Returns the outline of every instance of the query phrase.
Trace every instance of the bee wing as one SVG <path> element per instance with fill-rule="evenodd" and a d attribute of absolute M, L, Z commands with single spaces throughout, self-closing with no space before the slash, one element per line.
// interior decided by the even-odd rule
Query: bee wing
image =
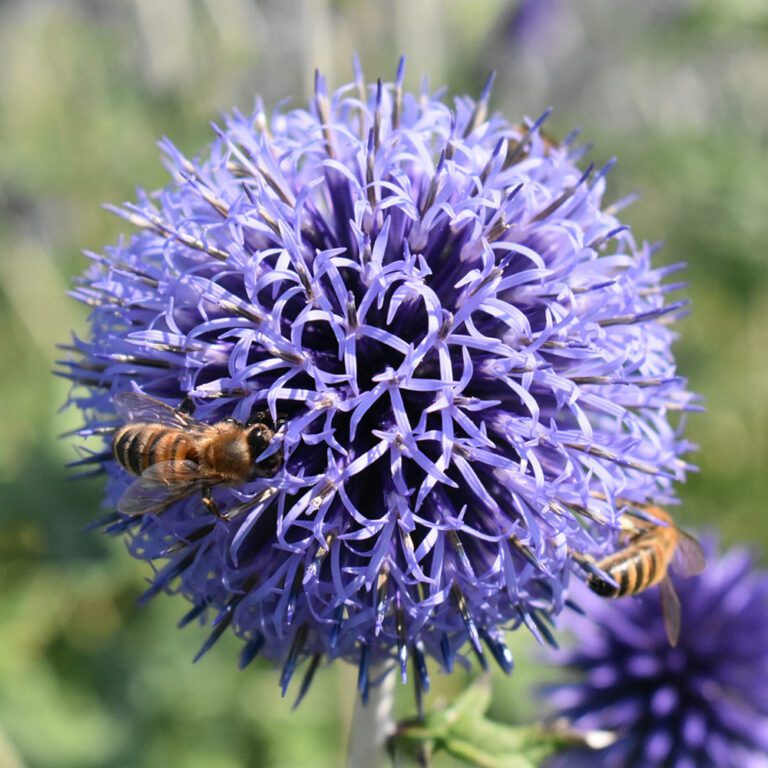
<path fill-rule="evenodd" d="M 161 401 L 141 393 L 133 392 L 126 392 L 117 395 L 112 399 L 119 416 L 126 422 L 134 422 L 155 423 L 175 429 L 200 430 L 208 426 L 185 414 L 175 409 Z"/>
<path fill-rule="evenodd" d="M 670 578 L 667 576 L 659 583 L 663 617 L 666 632 L 670 645 L 676 647 L 679 638 L 681 623 L 681 615 L 680 604 L 678 596 Z"/>
<path fill-rule="evenodd" d="M 118 511 L 124 514 L 135 516 L 150 513 L 159 513 L 176 501 L 184 498 L 194 492 L 202 489 L 206 482 L 200 475 L 198 465 L 190 461 L 170 461 L 156 463 L 147 469 L 124 492 L 118 503 Z M 168 481 L 171 476 L 174 481 Z"/>
<path fill-rule="evenodd" d="M 187 496 L 195 489 L 195 485 L 175 486 L 146 486 L 141 484 L 139 480 L 135 480 L 126 490 L 118 502 L 118 511 L 125 515 L 136 516 L 147 514 L 158 514 L 175 502 Z"/>
<path fill-rule="evenodd" d="M 673 564 L 676 571 L 685 576 L 692 576 L 700 574 L 706 568 L 706 559 L 701 546 L 696 539 L 682 531 L 678 531 L 679 535 L 679 539 L 673 560 Z"/>

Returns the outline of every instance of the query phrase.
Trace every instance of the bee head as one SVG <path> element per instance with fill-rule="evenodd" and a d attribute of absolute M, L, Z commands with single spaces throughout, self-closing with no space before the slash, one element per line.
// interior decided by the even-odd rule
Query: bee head
<path fill-rule="evenodd" d="M 270 428 L 263 424 L 259 423 L 250 427 L 247 434 L 247 440 L 252 460 L 254 462 L 252 472 L 252 479 L 260 477 L 268 477 L 274 475 L 279 468 L 281 463 L 281 457 L 277 452 L 261 461 L 256 460 L 268 447 L 274 437 L 274 433 Z"/>

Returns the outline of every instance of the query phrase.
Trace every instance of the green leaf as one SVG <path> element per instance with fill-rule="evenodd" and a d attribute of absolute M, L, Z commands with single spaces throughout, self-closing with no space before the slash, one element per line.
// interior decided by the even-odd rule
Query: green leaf
<path fill-rule="evenodd" d="M 411 720 L 400 723 L 392 741 L 392 747 L 397 752 L 418 756 L 442 750 L 455 758 L 480 768 L 537 768 L 544 760 L 564 747 L 581 743 L 581 739 L 573 734 L 540 725 L 507 725 L 487 719 L 485 713 L 490 702 L 490 686 L 487 678 L 481 678 L 462 693 L 460 697 L 448 707 L 430 712 L 421 720 Z"/>

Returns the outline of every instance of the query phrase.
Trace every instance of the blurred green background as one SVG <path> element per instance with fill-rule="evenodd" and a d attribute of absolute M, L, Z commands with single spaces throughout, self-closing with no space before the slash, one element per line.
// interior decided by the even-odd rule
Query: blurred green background
<path fill-rule="evenodd" d="M 146 607 L 137 606 L 147 567 L 128 558 L 121 543 L 82 528 L 99 513 L 99 482 L 68 483 L 63 465 L 75 457 L 73 445 L 55 436 L 78 425 L 75 412 L 58 412 L 68 395 L 67 382 L 51 376 L 58 344 L 85 327 L 85 311 L 65 296 L 70 278 L 85 265 L 80 249 L 98 250 L 127 227 L 100 209 L 101 202 L 132 200 L 137 184 L 152 189 L 167 182 L 155 143 L 164 134 L 191 155 L 211 139 L 209 122 L 234 105 L 248 111 L 259 92 L 270 106 L 287 95 L 304 104 L 317 65 L 335 86 L 350 80 L 352 52 L 358 50 L 368 77 L 393 78 L 399 53 L 408 55 L 407 86 L 417 89 L 422 72 L 451 93 L 478 93 L 489 69 L 499 71 L 492 105 L 514 120 L 556 107 L 548 129 L 559 136 L 580 125 L 598 163 L 617 153 L 620 162 L 610 179 L 608 201 L 642 189 L 642 199 L 622 214 L 639 238 L 666 240 L 659 263 L 687 260 L 693 314 L 679 325 L 678 366 L 706 401 L 708 413 L 691 417 L 687 433 L 701 447 L 694 459 L 701 468 L 682 490 L 681 519 L 694 528 L 716 522 L 727 541 L 768 544 L 768 6 L 763 0 L 605 0 L 510 2 L 499 0 L 391 0 L 375 3 L 336 0 L 43 0 L 0 4 L 0 382 L 3 438 L 0 442 L 0 768 L 150 766 L 238 768 L 342 765 L 351 712 L 354 671 L 339 664 L 322 672 L 298 713 L 279 697 L 276 672 L 265 663 L 237 672 L 235 639 L 226 636 L 197 666 L 190 663 L 206 631 L 174 628 L 186 605 L 163 595 Z M 511 679 L 495 678 L 494 717 L 516 721 L 531 717 L 529 683 L 547 674 L 526 636 L 514 637 L 519 669 Z M 438 682 L 427 704 L 438 702 L 466 683 L 462 673 Z M 410 690 L 399 692 L 399 710 L 412 712 Z"/>

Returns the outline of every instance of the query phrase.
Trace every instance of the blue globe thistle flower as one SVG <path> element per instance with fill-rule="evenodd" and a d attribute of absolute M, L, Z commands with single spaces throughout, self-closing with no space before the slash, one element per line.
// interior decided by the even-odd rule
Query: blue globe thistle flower
<path fill-rule="evenodd" d="M 669 417 L 694 402 L 675 370 L 668 324 L 684 306 L 666 301 L 668 268 L 651 267 L 652 246 L 638 244 L 615 216 L 621 205 L 603 207 L 606 168 L 583 167 L 572 137 L 558 144 L 540 133 L 541 119 L 516 123 L 488 113 L 491 79 L 478 100 L 404 93 L 402 61 L 394 84 L 366 85 L 358 66 L 354 83 L 330 94 L 319 75 L 310 109 L 230 115 L 203 156 L 189 160 L 166 139 L 161 143 L 174 179 L 168 186 L 115 210 L 140 231 L 92 258 L 73 295 L 91 307 L 89 338 L 75 340 L 66 373 L 81 386 L 72 397 L 88 422 L 80 435 L 101 435 L 106 444 L 87 459 L 108 475 L 106 505 L 115 508 L 130 479 L 108 451 L 109 431 L 120 425 L 114 397 L 134 389 L 175 407 L 188 397 L 196 404 L 195 418 L 210 424 L 228 417 L 245 422 L 257 411 L 268 411 L 279 428 L 270 448 L 282 461 L 274 476 L 212 489 L 221 516 L 212 516 L 194 493 L 158 513 L 115 517 L 106 530 L 127 535 L 130 552 L 157 567 L 149 595 L 178 591 L 194 604 L 182 624 L 197 619 L 213 623 L 204 651 L 230 626 L 246 641 L 242 664 L 258 653 L 282 663 L 284 691 L 298 663 L 309 658 L 303 693 L 322 659 L 345 658 L 360 665 L 360 689 L 366 694 L 371 666 L 392 659 L 406 676 L 410 657 L 418 693 L 429 686 L 427 656 L 451 670 L 467 642 L 483 666 L 488 652 L 508 672 L 513 663 L 501 632 L 524 623 L 538 638 L 551 639 L 548 619 L 562 609 L 574 551 L 605 552 L 620 521 L 618 498 L 665 503 L 673 498 L 672 480 L 684 478 L 686 444 Z"/>
<path fill-rule="evenodd" d="M 580 681 L 552 686 L 548 693 L 549 702 L 579 730 L 609 730 L 616 733 L 616 741 L 599 751 L 564 752 L 552 765 L 615 768 L 756 768 L 768 765 L 768 572 L 755 569 L 754 559 L 747 550 L 737 547 L 718 557 L 715 539 L 704 540 L 708 568 L 699 576 L 686 579 L 671 574 L 681 602 L 681 633 L 677 647 L 668 645 L 657 593 L 613 601 L 603 600 L 582 587 L 574 595 L 585 615 L 564 614 L 564 625 L 574 631 L 578 643 L 559 656 L 559 663 L 579 674 Z"/>

